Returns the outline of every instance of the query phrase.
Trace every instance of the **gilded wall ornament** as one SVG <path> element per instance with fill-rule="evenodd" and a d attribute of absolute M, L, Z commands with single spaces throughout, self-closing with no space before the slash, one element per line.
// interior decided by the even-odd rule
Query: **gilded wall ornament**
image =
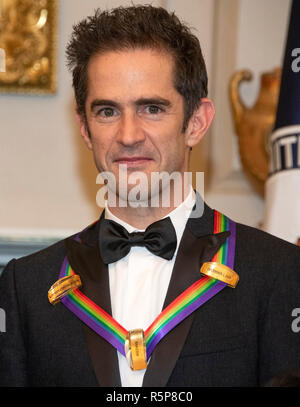
<path fill-rule="evenodd" d="M 240 96 L 239 87 L 242 82 L 251 80 L 252 76 L 251 72 L 247 70 L 234 72 L 229 84 L 229 94 L 236 133 L 238 137 L 239 151 L 241 161 L 244 171 L 255 190 L 262 196 L 264 196 L 264 184 L 268 177 L 269 169 L 269 154 L 268 139 L 274 127 L 280 87 L 281 73 L 281 69 L 277 68 L 270 72 L 266 72 L 261 75 L 261 85 L 259 94 L 257 100 L 252 108 L 246 107 Z"/>
<path fill-rule="evenodd" d="M 5 93 L 29 93 L 34 94 L 55 93 L 56 89 L 56 21 L 57 4 L 56 0 L 0 0 L 0 92 Z"/>

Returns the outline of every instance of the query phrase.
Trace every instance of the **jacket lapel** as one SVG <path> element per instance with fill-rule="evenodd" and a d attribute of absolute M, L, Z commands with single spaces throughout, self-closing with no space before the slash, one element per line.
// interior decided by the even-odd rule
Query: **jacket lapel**
<path fill-rule="evenodd" d="M 111 315 L 111 304 L 109 282 L 108 268 L 102 261 L 98 248 L 99 222 L 96 223 L 81 234 L 81 242 L 76 241 L 72 238 L 66 239 L 66 245 L 67 255 L 70 263 L 75 272 L 80 275 L 82 282 L 82 286 L 81 290 L 86 296 Z M 109 343 L 84 324 L 84 329 L 88 348 L 93 368 L 100 386 L 107 387 L 121 387 L 121 382 L 119 372 L 117 352 Z"/>
<path fill-rule="evenodd" d="M 213 236 L 213 211 L 204 204 L 204 215 L 200 218 L 189 219 L 180 244 L 163 308 L 167 307 L 175 298 L 200 278 L 200 268 L 203 263 L 211 260 L 229 235 L 227 231 Z M 66 248 L 69 261 L 75 272 L 80 275 L 83 285 L 81 289 L 84 294 L 109 314 L 112 315 L 110 293 L 108 267 L 102 261 L 99 250 L 98 241 L 100 223 L 99 221 L 81 233 L 80 243 L 72 238 L 66 239 Z M 143 387 L 162 387 L 166 385 L 178 359 L 187 337 L 193 321 L 194 313 L 188 317 L 165 336 L 158 344 L 152 354 L 143 382 Z M 84 324 L 87 344 L 91 360 L 99 385 L 106 387 L 120 387 L 121 383 L 116 349 L 105 340 Z"/>
<path fill-rule="evenodd" d="M 205 210 L 202 218 L 189 219 L 183 235 L 177 255 L 163 309 L 166 308 L 172 301 L 201 277 L 200 272 L 201 265 L 205 262 L 210 261 L 229 235 L 229 231 L 213 235 L 213 212 L 209 207 L 205 206 Z M 143 382 L 143 387 L 165 387 L 178 359 L 185 342 L 193 321 L 194 313 L 193 313 L 179 324 L 160 341 L 153 352 Z"/>

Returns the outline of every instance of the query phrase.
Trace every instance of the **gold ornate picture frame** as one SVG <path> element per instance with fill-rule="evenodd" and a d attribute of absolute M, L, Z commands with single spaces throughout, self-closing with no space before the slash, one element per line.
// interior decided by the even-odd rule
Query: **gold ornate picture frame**
<path fill-rule="evenodd" d="M 52 94 L 56 92 L 56 52 L 57 20 L 57 0 L 0 0 L 0 93 L 43 94 Z"/>

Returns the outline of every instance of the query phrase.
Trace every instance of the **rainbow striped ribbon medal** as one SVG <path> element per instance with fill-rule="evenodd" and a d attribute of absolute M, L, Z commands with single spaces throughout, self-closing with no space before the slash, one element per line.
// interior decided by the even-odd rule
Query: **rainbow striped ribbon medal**
<path fill-rule="evenodd" d="M 235 251 L 236 231 L 236 224 L 218 211 L 214 211 L 214 234 L 230 230 L 230 236 L 214 256 L 211 262 L 203 264 L 200 271 L 203 276 L 180 295 L 167 307 L 162 311 L 145 332 L 141 329 L 128 331 L 106 312 L 82 293 L 79 289 L 81 284 L 79 276 L 75 274 L 66 257 L 63 262 L 60 273 L 59 279 L 50 289 L 48 293 L 49 301 L 54 304 L 60 301 L 71 311 L 87 325 L 107 341 L 126 357 L 132 370 L 141 370 L 147 368 L 147 363 L 155 347 L 165 335 L 193 312 L 227 286 L 235 287 L 240 277 L 233 271 Z"/>

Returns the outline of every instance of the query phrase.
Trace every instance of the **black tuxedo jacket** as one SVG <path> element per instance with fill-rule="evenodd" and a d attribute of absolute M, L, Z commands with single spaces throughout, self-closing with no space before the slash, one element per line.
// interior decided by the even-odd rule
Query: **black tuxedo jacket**
<path fill-rule="evenodd" d="M 263 385 L 282 371 L 300 369 L 300 335 L 292 327 L 294 317 L 293 310 L 300 307 L 300 248 L 253 228 L 238 224 L 235 263 L 234 268 L 241 278 L 235 289 L 227 287 L 174 328 L 155 348 L 144 377 L 143 386 L 256 386 Z M 111 315 L 111 306 L 107 266 L 101 260 L 98 245 L 99 221 L 83 233 L 81 243 L 75 241 L 72 237 L 57 243 L 37 253 L 9 263 L 0 278 L 0 307 L 6 311 L 6 332 L 0 334 L 0 386 L 121 386 L 116 350 L 83 323 L 61 303 L 54 306 L 49 303 L 47 295 L 48 289 L 58 278 L 61 264 L 66 253 L 75 272 L 79 274 L 83 283 L 82 292 Z M 209 261 L 228 237 L 229 232 L 213 235 L 213 211 L 205 205 L 204 215 L 200 218 L 189 219 L 181 241 L 165 301 L 164 308 L 200 277 L 199 271 L 203 262 Z"/>

